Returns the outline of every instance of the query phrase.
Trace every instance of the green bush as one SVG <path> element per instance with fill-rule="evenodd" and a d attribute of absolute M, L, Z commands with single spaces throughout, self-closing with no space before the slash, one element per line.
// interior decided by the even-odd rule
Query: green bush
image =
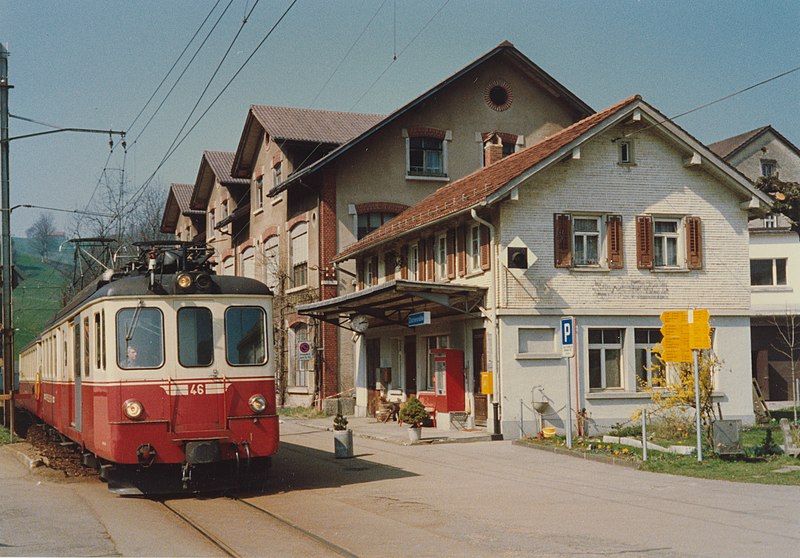
<path fill-rule="evenodd" d="M 401 406 L 399 413 L 400 420 L 412 426 L 417 427 L 421 426 L 421 423 L 429 418 L 429 415 L 424 406 L 416 397 L 412 396 Z"/>

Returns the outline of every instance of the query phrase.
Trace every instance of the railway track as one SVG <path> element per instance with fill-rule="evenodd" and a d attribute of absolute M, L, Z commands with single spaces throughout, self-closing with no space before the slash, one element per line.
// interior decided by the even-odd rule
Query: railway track
<path fill-rule="evenodd" d="M 225 497 L 204 500 L 192 499 L 161 500 L 160 504 L 171 514 L 182 520 L 224 555 L 233 558 L 245 558 L 249 556 L 339 556 L 350 558 L 358 558 L 354 553 L 252 502 L 235 497 Z"/>

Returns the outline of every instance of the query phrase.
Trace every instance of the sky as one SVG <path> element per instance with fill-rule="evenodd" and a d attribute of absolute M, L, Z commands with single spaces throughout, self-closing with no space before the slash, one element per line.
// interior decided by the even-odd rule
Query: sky
<path fill-rule="evenodd" d="M 303 0 L 97 0 L 0 0 L 0 41 L 9 49 L 10 114 L 56 126 L 126 131 L 127 153 L 119 145 L 110 153 L 108 134 L 58 133 L 10 142 L 11 205 L 25 204 L 71 211 L 92 209 L 106 180 L 116 184 L 124 170 L 130 192 L 144 187 L 166 189 L 173 182 L 194 183 L 203 150 L 235 151 L 251 103 L 389 114 L 506 40 L 597 111 L 637 93 L 667 116 L 675 116 L 800 66 L 800 1 L 607 1 L 469 0 Z M 706 144 L 769 124 L 800 147 L 800 70 L 678 119 L 677 123 Z M 22 235 L 45 210 L 21 207 L 12 212 L 12 234 Z M 54 129 L 12 117 L 10 137 Z M 77 214 L 49 211 L 59 229 L 74 231 Z M 165 162 L 161 163 L 186 121 L 193 129 Z M 199 28 L 199 33 L 162 87 L 157 87 Z M 171 93 L 167 94 L 207 34 L 208 39 Z M 255 50 L 244 69 L 230 81 Z M 208 108 L 229 81 L 225 92 Z"/>

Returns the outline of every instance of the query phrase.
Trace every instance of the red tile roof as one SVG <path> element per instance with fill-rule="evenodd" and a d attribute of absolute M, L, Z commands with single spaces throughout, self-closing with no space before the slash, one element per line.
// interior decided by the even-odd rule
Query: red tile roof
<path fill-rule="evenodd" d="M 635 102 L 642 99 L 637 94 L 600 112 L 593 114 L 538 143 L 440 188 L 429 196 L 355 243 L 347 247 L 335 257 L 336 261 L 342 261 L 369 247 L 424 227 L 426 225 L 465 211 L 478 205 L 521 174 L 572 142 L 608 118 Z"/>
<path fill-rule="evenodd" d="M 203 157 L 208 163 L 217 180 L 224 185 L 230 185 L 234 184 L 243 185 L 249 185 L 250 181 L 246 178 L 235 178 L 231 176 L 231 172 L 235 153 L 231 152 L 213 151 L 204 151 Z"/>
<path fill-rule="evenodd" d="M 179 211 L 183 213 L 186 211 L 190 210 L 190 204 L 191 198 L 194 188 L 194 184 L 178 183 L 171 183 L 171 191 L 177 203 Z"/>
<path fill-rule="evenodd" d="M 280 140 L 304 141 L 339 145 L 349 141 L 385 118 L 385 115 L 328 111 L 287 107 L 252 105 L 250 109 L 263 128 L 272 138 Z"/>

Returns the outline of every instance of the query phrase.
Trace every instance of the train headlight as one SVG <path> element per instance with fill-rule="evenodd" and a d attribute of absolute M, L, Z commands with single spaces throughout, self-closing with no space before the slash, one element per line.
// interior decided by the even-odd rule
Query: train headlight
<path fill-rule="evenodd" d="M 181 289 L 187 289 L 191 287 L 193 282 L 192 276 L 187 273 L 182 273 L 177 276 L 176 281 L 177 286 Z"/>
<path fill-rule="evenodd" d="M 260 394 L 257 394 L 250 397 L 249 401 L 249 405 L 251 409 L 254 413 L 262 413 L 266 408 L 266 400 L 264 396 Z"/>
<path fill-rule="evenodd" d="M 123 403 L 123 412 L 129 419 L 134 420 L 138 420 L 143 418 L 144 410 L 143 405 L 137 400 L 133 399 L 129 399 Z"/>

